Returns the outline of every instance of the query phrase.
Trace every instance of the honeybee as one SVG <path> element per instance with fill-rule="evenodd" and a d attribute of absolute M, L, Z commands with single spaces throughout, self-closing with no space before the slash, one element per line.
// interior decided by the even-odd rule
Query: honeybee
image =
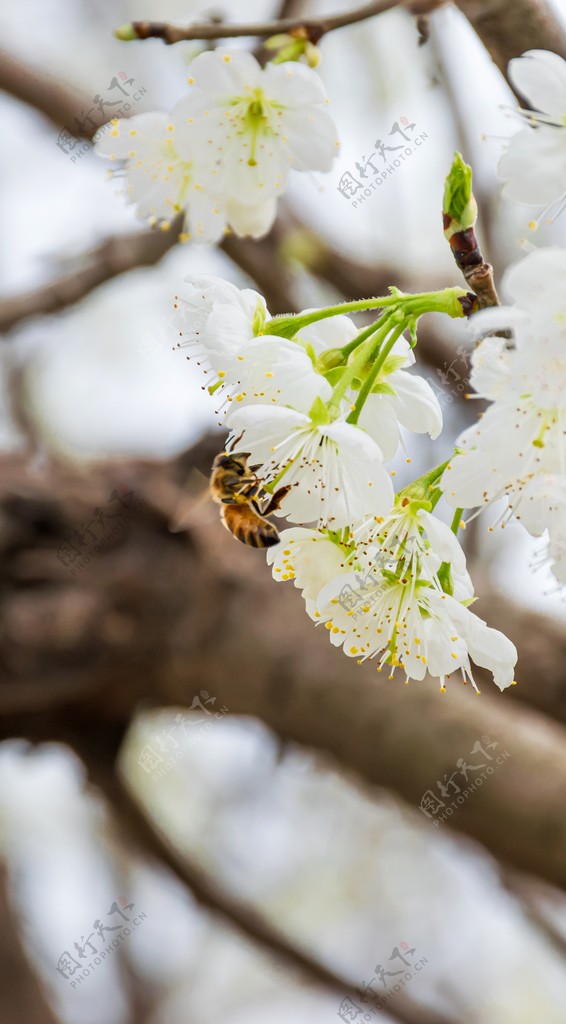
<path fill-rule="evenodd" d="M 278 530 L 265 517 L 279 509 L 282 501 L 291 489 L 291 485 L 281 487 L 272 496 L 265 492 L 256 472 L 259 466 L 248 467 L 250 453 L 227 450 L 217 455 L 213 464 L 210 485 L 211 498 L 221 506 L 221 521 L 234 537 L 244 544 L 259 548 L 269 547 L 279 542 Z"/>

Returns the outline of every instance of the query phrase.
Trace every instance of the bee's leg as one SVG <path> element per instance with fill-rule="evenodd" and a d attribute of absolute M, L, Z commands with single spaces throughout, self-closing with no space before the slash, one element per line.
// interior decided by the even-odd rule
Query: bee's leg
<path fill-rule="evenodd" d="M 292 485 L 285 485 L 277 490 L 272 496 L 270 501 L 263 511 L 263 515 L 268 515 L 279 509 L 283 500 L 292 488 Z"/>
<path fill-rule="evenodd" d="M 244 432 L 242 431 L 240 435 L 236 438 L 234 438 L 230 445 L 226 450 L 232 452 L 234 451 L 236 446 L 241 440 Z"/>
<path fill-rule="evenodd" d="M 240 481 L 241 486 L 238 489 L 237 494 L 247 497 L 252 498 L 256 497 L 258 494 L 261 486 L 254 476 L 253 478 L 245 479 Z"/>

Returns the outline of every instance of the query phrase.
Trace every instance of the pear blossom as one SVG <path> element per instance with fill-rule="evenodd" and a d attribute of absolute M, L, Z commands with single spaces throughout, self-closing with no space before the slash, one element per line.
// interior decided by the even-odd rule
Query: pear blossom
<path fill-rule="evenodd" d="M 190 354 L 186 358 L 194 358 L 208 378 L 207 385 L 212 388 L 220 384 L 228 376 L 235 381 L 237 377 L 237 357 L 242 347 L 255 338 L 265 321 L 270 318 L 264 298 L 253 289 L 240 289 L 231 283 L 217 277 L 201 275 L 184 279 L 181 294 L 175 297 L 176 327 L 180 339 L 176 345 L 180 348 L 187 348 Z"/>
<path fill-rule="evenodd" d="M 177 326 L 181 340 L 177 347 L 189 349 L 206 376 L 209 388 L 219 395 L 225 413 L 232 402 L 245 404 L 270 402 L 289 406 L 308 413 L 316 397 L 327 400 L 332 390 L 326 379 L 316 371 L 305 349 L 289 340 L 272 335 L 261 337 L 261 330 L 270 317 L 264 298 L 252 289 L 241 289 L 216 277 L 201 276 L 186 279 L 182 297 L 176 296 Z"/>
<path fill-rule="evenodd" d="M 510 61 L 508 68 L 509 77 L 513 85 L 535 110 L 519 110 L 528 125 L 511 138 L 508 148 L 499 163 L 498 171 L 504 181 L 503 194 L 513 201 L 527 205 L 551 207 L 557 201 L 561 212 L 566 200 L 566 61 L 554 52 L 543 50 L 531 50 Z"/>
<path fill-rule="evenodd" d="M 438 399 L 430 385 L 422 376 L 408 372 L 408 368 L 415 363 L 415 356 L 407 340 L 401 336 L 395 343 L 383 367 L 376 386 L 378 390 L 369 395 L 364 405 L 358 422 L 379 444 L 387 461 L 394 457 L 401 439 L 399 425 L 414 433 L 427 433 L 434 440 L 440 435 L 443 423 L 442 412 Z"/>
<path fill-rule="evenodd" d="M 307 612 L 311 618 L 317 619 L 317 596 L 328 581 L 343 573 L 351 572 L 355 567 L 361 569 L 362 558 L 352 543 L 335 533 L 328 533 L 308 528 L 294 527 L 280 532 L 280 543 L 266 550 L 267 561 L 272 567 L 273 578 L 278 582 L 294 580 L 294 586 L 301 590 L 305 603 Z"/>
<path fill-rule="evenodd" d="M 513 327 L 513 339 L 486 337 L 473 353 L 471 383 L 481 396 L 492 400 L 492 404 L 477 423 L 465 431 L 457 440 L 457 453 L 444 473 L 443 484 L 447 501 L 455 507 L 472 508 L 488 505 L 503 497 L 507 497 L 509 514 L 514 514 L 534 536 L 541 536 L 547 528 L 550 534 L 550 553 L 560 568 L 562 543 L 566 528 L 566 502 L 564 498 L 566 474 L 566 304 L 562 282 L 566 273 L 566 252 L 560 248 L 533 251 L 504 276 L 504 290 L 518 298 L 515 307 L 483 311 L 471 319 L 481 330 Z"/>
<path fill-rule="evenodd" d="M 208 169 L 188 138 L 177 104 L 170 113 L 144 113 L 125 119 L 115 119 L 98 131 L 95 150 L 98 155 L 115 163 L 114 173 L 125 178 L 127 199 L 136 205 L 138 216 L 167 231 L 176 214 L 184 212 L 186 237 L 202 242 L 216 242 L 223 236 L 228 223 L 237 234 L 259 237 L 267 231 L 274 218 L 275 204 L 272 199 L 257 201 L 250 205 L 232 196 L 226 196 L 210 190 Z"/>
<path fill-rule="evenodd" d="M 375 384 L 377 390 L 368 395 L 360 416 L 358 423 L 378 444 L 387 462 L 394 457 L 400 442 L 400 425 L 415 433 L 428 433 L 434 440 L 442 430 L 442 412 L 437 398 L 429 383 L 419 375 L 408 372 L 408 368 L 415 364 L 415 356 L 406 338 L 399 337 L 393 346 Z M 340 315 L 316 322 L 300 330 L 297 334 L 296 340 L 312 348 L 319 357 L 325 350 L 344 347 L 350 343 L 359 331 L 350 317 Z M 349 413 L 356 399 L 356 393 L 350 389 L 342 404 L 342 410 L 345 416 Z"/>
<path fill-rule="evenodd" d="M 374 440 L 357 427 L 340 420 L 326 422 L 289 408 L 259 404 L 237 409 L 229 418 L 234 437 L 241 435 L 241 444 L 251 452 L 251 460 L 259 465 L 258 476 L 268 484 L 275 481 L 293 485 L 281 511 L 292 523 L 316 523 L 320 526 L 339 530 L 369 514 L 386 515 L 393 502 L 393 489 L 390 477 L 383 464 L 382 452 Z"/>
<path fill-rule="evenodd" d="M 445 688 L 445 680 L 456 670 L 477 689 L 470 658 L 478 665 L 491 671 L 496 684 L 502 689 L 513 683 L 513 670 L 517 660 L 517 652 L 514 646 L 502 633 L 489 627 L 460 601 L 433 585 L 429 579 L 415 571 L 409 571 L 401 578 L 382 570 L 379 564 L 365 577 L 363 603 L 358 609 L 345 608 L 340 596 L 348 584 L 355 586 L 355 574 L 341 575 L 328 583 L 317 598 L 317 612 L 329 631 L 331 643 L 344 649 L 344 653 L 361 661 L 379 656 L 378 672 L 388 665 L 391 669 L 390 679 L 398 666 L 405 672 L 406 679 L 422 680 L 427 673 L 440 679 L 441 690 Z"/>
<path fill-rule="evenodd" d="M 402 492 L 396 499 L 395 506 L 387 517 L 371 517 L 356 526 L 351 532 L 358 550 L 363 549 L 371 562 L 399 575 L 412 574 L 417 570 L 437 585 L 441 586 L 437 575 L 443 564 L 449 564 L 451 569 L 452 585 L 456 585 L 464 598 L 471 596 L 473 590 L 467 569 L 465 555 L 455 535 L 449 527 L 429 511 L 430 503 L 404 496 Z"/>
<path fill-rule="evenodd" d="M 328 629 L 331 642 L 359 662 L 379 656 L 378 671 L 389 665 L 392 679 L 397 666 L 403 670 L 407 679 L 421 680 L 427 673 L 439 678 L 442 691 L 447 677 L 457 670 L 477 689 L 470 660 L 491 671 L 499 688 L 511 685 L 518 652 L 502 633 L 489 627 L 466 607 L 473 599 L 473 586 L 466 568 L 465 556 L 452 530 L 424 507 L 428 502 L 399 495 L 395 507 L 386 518 L 375 517 L 372 528 L 366 522 L 358 529 L 329 533 L 307 529 L 290 529 L 283 532 L 279 543 L 267 552 L 275 581 L 292 580 L 302 592 L 308 616 Z"/>
<path fill-rule="evenodd" d="M 243 347 L 236 357 L 235 382 L 226 380 L 219 392 L 234 409 L 239 402 L 243 405 L 270 403 L 288 407 L 307 414 L 317 398 L 325 402 L 331 397 L 332 389 L 327 380 L 316 371 L 308 354 L 298 345 L 286 339 L 271 335 L 267 338 L 259 338 Z M 232 411 L 227 406 L 226 415 L 228 426 L 232 421 Z"/>
<path fill-rule="evenodd" d="M 188 80 L 193 89 L 178 105 L 178 115 L 184 122 L 186 139 L 193 150 L 202 153 L 210 172 L 210 180 L 215 191 L 250 207 L 275 199 L 285 191 L 290 170 L 328 172 L 337 153 L 338 143 L 335 125 L 326 108 L 328 100 L 320 78 L 315 71 L 294 61 L 262 67 L 248 51 L 220 47 L 201 54 L 190 63 Z M 263 231 L 270 226 L 266 218 Z M 273 204 L 271 220 L 276 216 Z"/>

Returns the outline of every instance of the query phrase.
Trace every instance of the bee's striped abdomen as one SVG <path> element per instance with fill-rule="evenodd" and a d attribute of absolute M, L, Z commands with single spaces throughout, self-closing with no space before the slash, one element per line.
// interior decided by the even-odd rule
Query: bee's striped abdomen
<path fill-rule="evenodd" d="M 236 539 L 249 546 L 260 548 L 270 547 L 279 542 L 279 535 L 275 526 L 259 515 L 248 505 L 223 505 L 221 516 L 223 523 Z"/>

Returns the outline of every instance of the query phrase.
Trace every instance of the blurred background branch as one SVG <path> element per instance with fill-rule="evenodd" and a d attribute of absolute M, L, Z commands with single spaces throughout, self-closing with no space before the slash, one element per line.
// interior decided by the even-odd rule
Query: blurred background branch
<path fill-rule="evenodd" d="M 0 456 L 0 741 L 0 837 L 7 851 L 17 839 L 28 852 L 20 861 L 9 857 L 0 885 L 0 980 L 6 1024 L 92 1024 L 80 1002 L 67 1004 L 27 947 L 33 910 L 53 928 L 49 941 L 71 942 L 68 879 L 81 877 L 86 902 L 104 874 L 99 864 L 86 885 L 78 867 L 55 876 L 57 915 L 49 901 L 49 874 L 73 845 L 64 795 L 48 779 L 57 749 L 85 768 L 90 788 L 79 790 L 80 840 L 127 867 L 126 883 L 145 870 L 158 890 L 154 947 L 187 952 L 177 975 L 155 971 L 140 941 L 122 951 L 121 970 L 98 1005 L 105 1024 L 127 1021 L 292 1021 L 321 1020 L 364 982 L 376 935 L 387 949 L 421 922 L 436 961 L 429 986 L 398 993 L 383 1018 L 403 1024 L 561 1024 L 566 996 L 565 941 L 566 637 L 562 621 L 521 603 L 526 588 L 509 584 L 509 569 L 492 556 L 477 521 L 465 531 L 481 616 L 511 637 L 519 649 L 519 685 L 501 696 L 480 671 L 482 697 L 454 686 L 441 698 L 429 680 L 405 688 L 343 658 L 307 620 L 294 587 L 276 587 L 260 554 L 239 548 L 201 497 L 221 433 L 199 435 L 195 423 L 167 447 L 160 429 L 184 365 L 178 353 L 169 378 L 160 375 L 175 338 L 145 364 L 152 394 L 164 391 L 161 412 L 144 405 L 142 431 L 127 400 L 145 394 L 136 373 L 143 360 L 139 338 L 165 307 L 143 303 L 155 280 L 166 282 L 167 312 L 184 274 L 218 272 L 262 291 L 272 314 L 385 292 L 391 283 L 407 291 L 435 289 L 458 279 L 442 252 L 439 186 L 426 191 L 417 170 L 399 178 L 375 215 L 346 208 L 331 185 L 288 197 L 270 234 L 257 242 L 228 235 L 216 252 L 177 245 L 181 224 L 154 233 L 105 212 L 88 159 L 58 194 L 52 180 L 71 170 L 35 111 L 59 132 L 90 107 L 88 81 L 107 81 L 125 52 L 154 95 L 171 97 L 198 47 L 122 47 L 110 38 L 118 7 L 84 3 L 78 38 L 64 17 L 55 25 L 55 57 L 5 33 L 0 71 L 5 110 L 23 123 L 13 134 L 13 176 L 3 213 L 12 265 L 29 271 L 10 278 L 0 299 L 6 405 L 20 445 Z M 481 75 L 471 33 L 452 5 L 422 0 L 401 4 L 385 0 L 327 16 L 314 1 L 284 0 L 272 11 L 240 13 L 242 25 L 207 22 L 205 39 L 249 31 L 249 13 L 259 36 L 276 31 L 271 17 L 319 31 L 352 23 L 352 32 L 325 40 L 322 73 L 335 74 L 333 103 L 349 88 L 343 115 L 347 162 L 370 149 L 372 138 L 409 103 L 417 121 L 426 108 L 438 177 L 442 179 L 456 144 L 478 171 L 481 243 L 499 273 L 513 258 L 520 229 L 501 208 L 493 176 L 483 172 L 478 125 L 497 100 L 482 98 L 483 75 L 493 74 L 486 56 Z M 463 14 L 504 76 L 508 60 L 533 47 L 566 54 L 565 25 L 551 5 L 535 0 L 457 0 Z M 184 766 L 187 790 L 173 777 L 152 779 L 128 751 L 143 742 L 146 718 L 189 714 L 205 688 L 227 713 Z M 68 363 L 84 364 L 88 387 L 82 393 L 71 376 L 55 385 L 55 405 L 87 415 L 102 393 L 119 396 L 105 418 L 130 441 L 111 450 L 107 435 L 74 462 L 39 399 L 49 351 Z M 418 358 L 442 384 L 447 444 L 478 409 L 459 401 L 468 390 L 467 342 L 429 317 L 419 329 Z M 213 947 L 160 933 L 174 877 L 202 906 L 184 919 L 208 921 Z M 200 975 L 226 963 L 214 942 L 234 931 L 256 950 L 270 952 L 246 974 L 238 960 L 230 981 L 202 983 L 208 997 L 198 1005 Z M 192 22 L 189 31 L 224 12 L 147 1 L 120 8 L 120 17 Z M 481 742 L 509 756 L 462 804 L 451 780 L 462 761 L 473 786 Z M 33 134 L 59 162 L 52 178 L 33 179 L 21 204 L 15 198 L 19 178 L 33 173 L 35 150 L 20 149 Z M 96 551 L 87 524 L 114 496 L 131 510 Z M 513 981 L 506 993 L 495 990 L 491 961 L 482 992 L 475 972 L 493 949 L 507 951 Z M 39 190 L 44 207 L 60 205 L 58 226 L 26 251 L 24 242 L 42 222 L 35 204 Z M 457 874 L 463 891 L 481 892 L 475 923 L 469 908 L 447 928 Z M 284 990 L 298 989 L 307 1003 L 267 1003 L 268 971 L 282 972 Z M 440 818 L 419 812 L 425 794 L 444 785 L 455 812 Z M 235 737 L 248 737 L 260 729 L 250 782 Z M 102 795 L 111 827 L 88 832 L 86 811 L 96 819 L 96 792 Z M 321 850 L 309 845 L 307 824 L 323 834 L 329 820 L 336 829 Z M 227 774 L 205 776 L 213 750 L 220 751 Z M 129 316 L 136 343 L 123 377 Z M 340 859 L 338 836 L 362 859 Z M 97 209 L 94 232 L 68 230 L 89 223 L 90 205 Z M 51 826 L 56 831 L 51 861 L 42 836 Z M 98 339 L 104 375 L 98 377 L 92 353 Z M 278 753 L 271 775 L 262 759 L 271 748 Z M 27 831 L 41 861 L 30 868 Z M 196 376 L 181 401 L 196 403 Z M 91 108 L 91 130 L 109 118 Z M 20 737 L 34 745 L 25 754 L 11 745 Z M 227 990 L 227 1006 L 206 1000 Z M 292 804 L 291 843 L 283 839 Z M 458 945 L 467 969 L 454 967 Z M 311 796 L 326 784 L 329 801 Z M 444 114 L 455 124 L 442 138 Z M 113 1005 L 121 984 L 125 1005 Z M 20 883 L 32 878 L 31 899 Z M 277 877 L 277 855 L 288 869 Z M 256 794 L 258 811 L 245 817 Z"/>

